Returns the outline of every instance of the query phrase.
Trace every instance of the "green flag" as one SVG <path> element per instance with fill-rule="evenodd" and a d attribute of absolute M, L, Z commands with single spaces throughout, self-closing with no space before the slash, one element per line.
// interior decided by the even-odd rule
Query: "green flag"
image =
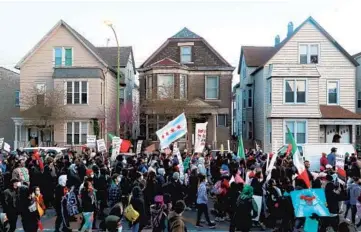
<path fill-rule="evenodd" d="M 113 134 L 109 133 L 108 134 L 109 138 L 112 140 L 114 136 Z"/>
<path fill-rule="evenodd" d="M 245 159 L 245 154 L 244 150 L 243 141 L 242 137 L 241 137 L 238 142 L 238 145 L 237 156 L 242 159 L 242 158 Z"/>

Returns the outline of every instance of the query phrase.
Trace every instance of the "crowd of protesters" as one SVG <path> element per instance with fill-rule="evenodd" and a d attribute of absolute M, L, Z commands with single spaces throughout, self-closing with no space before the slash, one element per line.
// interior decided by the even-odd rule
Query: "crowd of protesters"
<path fill-rule="evenodd" d="M 27 153 L 20 149 L 3 155 L 0 166 L 0 179 L 1 201 L 3 212 L 0 216 L 0 231 L 15 231 L 19 217 L 25 232 L 39 231 L 43 229 L 41 218 L 49 208 L 54 208 L 56 213 L 55 231 L 71 232 L 71 221 L 80 222 L 79 231 L 90 231 L 94 229 L 113 232 L 128 228 L 134 232 L 150 229 L 155 232 L 179 232 L 188 231 L 182 215 L 185 210 L 197 210 L 196 227 L 215 228 L 217 222 L 229 221 L 229 231 L 249 231 L 253 227 L 267 228 L 277 231 L 301 231 L 304 224 L 305 218 L 295 218 L 293 205 L 289 195 L 292 190 L 306 188 L 305 182 L 297 178 L 297 172 L 292 160 L 292 155 L 278 154 L 274 167 L 269 171 L 267 167 L 267 157 L 272 159 L 272 154 L 267 155 L 261 151 L 248 151 L 244 160 L 232 153 L 212 153 L 207 146 L 205 152 L 195 154 L 186 150 L 182 151 L 180 161 L 172 146 L 164 152 L 156 151 L 149 154 L 119 155 L 113 160 L 107 154 L 97 153 L 87 147 L 80 154 L 72 151 L 57 154 L 38 151 Z M 313 188 L 324 188 L 327 206 L 332 216 L 319 219 L 319 231 L 324 231 L 330 227 L 335 231 L 348 232 L 348 224 L 344 220 L 351 210 L 351 223 L 358 227 L 361 221 L 355 222 L 361 198 L 361 162 L 355 154 L 346 154 L 345 163 L 347 179 L 334 178 L 335 172 L 335 148 L 328 154 L 320 155 L 320 172 L 309 172 L 310 163 L 306 160 L 304 164 Z M 260 211 L 253 196 L 262 196 L 262 206 Z"/>

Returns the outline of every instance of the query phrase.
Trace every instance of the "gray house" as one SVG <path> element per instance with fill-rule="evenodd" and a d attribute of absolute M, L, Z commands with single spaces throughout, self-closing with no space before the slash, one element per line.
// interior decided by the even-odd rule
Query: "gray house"
<path fill-rule="evenodd" d="M 13 147 L 14 138 L 17 133 L 15 133 L 16 129 L 15 125 L 11 117 L 18 117 L 20 109 L 20 82 L 20 75 L 17 73 L 2 67 L 0 67 L 0 90 L 1 94 L 0 103 L 0 138 L 4 138 L 4 141 L 11 145 Z"/>

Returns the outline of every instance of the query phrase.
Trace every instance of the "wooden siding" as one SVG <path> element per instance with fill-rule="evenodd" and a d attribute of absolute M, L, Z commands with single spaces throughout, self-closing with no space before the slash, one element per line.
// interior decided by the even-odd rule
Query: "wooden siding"
<path fill-rule="evenodd" d="M 254 85 L 256 89 L 254 96 L 254 100 L 253 104 L 254 108 L 254 139 L 259 140 L 264 144 L 265 136 L 265 105 L 265 79 L 263 78 L 263 74 L 264 70 L 261 70 L 257 75 L 253 77 L 255 81 L 255 85 Z"/>

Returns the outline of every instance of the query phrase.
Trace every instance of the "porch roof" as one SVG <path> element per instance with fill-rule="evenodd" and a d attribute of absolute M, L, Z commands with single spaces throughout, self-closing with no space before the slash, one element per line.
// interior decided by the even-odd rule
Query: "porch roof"
<path fill-rule="evenodd" d="M 336 105 L 320 105 L 320 110 L 322 117 L 322 119 L 361 119 L 361 115 L 355 113 L 340 106 Z"/>

